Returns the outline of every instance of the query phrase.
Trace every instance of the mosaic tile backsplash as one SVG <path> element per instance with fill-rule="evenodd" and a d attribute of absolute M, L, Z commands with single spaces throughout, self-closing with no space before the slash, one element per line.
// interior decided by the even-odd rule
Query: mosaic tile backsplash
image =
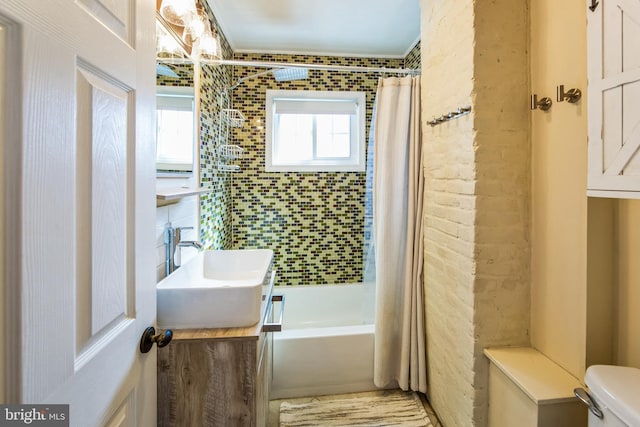
<path fill-rule="evenodd" d="M 250 78 L 232 90 L 227 90 L 240 79 L 264 71 L 265 68 L 216 66 L 201 65 L 200 117 L 201 121 L 200 160 L 201 185 L 214 188 L 212 192 L 201 197 L 201 239 L 206 249 L 233 249 L 269 248 L 274 250 L 279 285 L 298 285 L 352 283 L 362 281 L 362 270 L 364 233 L 365 172 L 320 172 L 308 173 L 286 172 L 265 172 L 265 97 L 267 89 L 355 91 L 366 91 L 367 113 L 366 134 L 367 141 L 379 74 L 309 70 L 308 79 L 277 83 L 271 75 Z M 420 68 L 420 43 L 403 59 L 257 54 L 233 54 L 213 15 L 209 12 L 213 25 L 220 35 L 225 58 L 253 61 L 296 62 L 371 67 L 402 68 Z M 237 144 L 244 149 L 239 172 L 220 171 L 217 165 L 216 146 L 221 143 Z M 221 108 L 237 108 L 246 118 L 244 127 L 231 130 L 228 141 L 221 141 L 219 117 Z M 158 78 L 158 84 L 189 85 L 193 83 L 192 70 L 176 67 L 181 80 Z"/>
<path fill-rule="evenodd" d="M 216 143 L 220 139 L 218 122 L 221 108 L 229 108 L 230 100 L 224 96 L 224 89 L 232 85 L 233 71 L 230 66 L 218 66 L 203 64 L 201 68 L 200 113 L 201 122 L 200 127 L 200 164 L 201 186 L 214 188 L 212 192 L 202 196 L 200 200 L 201 222 L 200 232 L 203 245 L 206 249 L 231 249 L 233 232 L 232 225 L 232 178 L 228 173 L 217 170 Z M 204 3 L 211 20 L 212 27 L 219 35 L 224 59 L 232 57 L 232 51 L 227 40 L 222 32 L 206 1 Z"/>
<path fill-rule="evenodd" d="M 233 93 L 234 108 L 240 109 L 247 119 L 245 126 L 234 133 L 235 142 L 244 148 L 246 154 L 242 162 L 242 171 L 234 175 L 232 188 L 233 210 L 233 248 L 270 248 L 274 250 L 279 285 L 305 285 L 361 282 L 363 261 L 365 172 L 320 172 L 308 173 L 286 172 L 265 172 L 265 96 L 268 89 L 343 91 L 366 91 L 368 132 L 379 75 L 372 73 L 352 73 L 310 70 L 308 79 L 278 83 L 269 75 L 249 79 L 241 84 Z M 287 55 L 237 54 L 234 59 L 252 61 L 303 62 L 371 67 L 401 68 L 405 65 L 403 59 L 351 58 Z M 234 80 L 258 73 L 260 69 L 248 67 L 234 67 Z"/>
<path fill-rule="evenodd" d="M 404 68 L 411 69 L 421 69 L 421 44 L 419 40 L 405 58 L 404 63 Z"/>

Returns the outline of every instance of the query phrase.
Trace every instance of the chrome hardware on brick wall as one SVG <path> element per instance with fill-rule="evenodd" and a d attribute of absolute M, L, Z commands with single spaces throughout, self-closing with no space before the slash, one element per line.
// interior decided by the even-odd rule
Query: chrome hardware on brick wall
<path fill-rule="evenodd" d="M 471 112 L 471 106 L 466 106 L 468 107 L 463 107 L 459 108 L 455 111 L 444 114 L 439 117 L 434 118 L 426 123 L 432 127 L 468 114 Z"/>

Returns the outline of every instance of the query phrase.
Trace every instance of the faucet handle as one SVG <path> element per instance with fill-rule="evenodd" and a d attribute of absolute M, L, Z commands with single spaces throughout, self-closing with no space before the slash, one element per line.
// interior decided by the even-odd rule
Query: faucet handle
<path fill-rule="evenodd" d="M 188 227 L 175 227 L 175 240 L 176 244 L 180 242 L 181 238 L 181 234 L 182 230 L 191 230 L 195 227 L 191 226 L 186 226 Z"/>

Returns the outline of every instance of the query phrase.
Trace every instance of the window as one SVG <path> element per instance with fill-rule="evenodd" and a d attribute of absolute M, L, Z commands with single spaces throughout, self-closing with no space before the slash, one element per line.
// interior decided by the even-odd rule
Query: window
<path fill-rule="evenodd" d="M 364 92 L 301 91 L 267 90 L 266 149 L 266 171 L 365 171 L 365 122 L 366 104 Z"/>
<path fill-rule="evenodd" d="M 163 173 L 180 173 L 184 174 L 193 172 L 194 158 L 194 93 L 192 87 L 157 87 L 157 132 L 156 165 L 157 171 Z"/>

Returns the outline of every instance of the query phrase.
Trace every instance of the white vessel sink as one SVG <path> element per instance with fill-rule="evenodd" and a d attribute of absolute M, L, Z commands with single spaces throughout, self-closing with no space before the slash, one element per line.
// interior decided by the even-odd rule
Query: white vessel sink
<path fill-rule="evenodd" d="M 157 284 L 157 305 L 158 327 L 163 328 L 185 329 L 192 328 L 215 328 L 246 327 L 256 324 L 260 317 L 263 284 L 268 285 L 268 274 L 273 256 L 273 250 L 258 249 L 254 250 L 222 250 L 202 252 Z"/>

